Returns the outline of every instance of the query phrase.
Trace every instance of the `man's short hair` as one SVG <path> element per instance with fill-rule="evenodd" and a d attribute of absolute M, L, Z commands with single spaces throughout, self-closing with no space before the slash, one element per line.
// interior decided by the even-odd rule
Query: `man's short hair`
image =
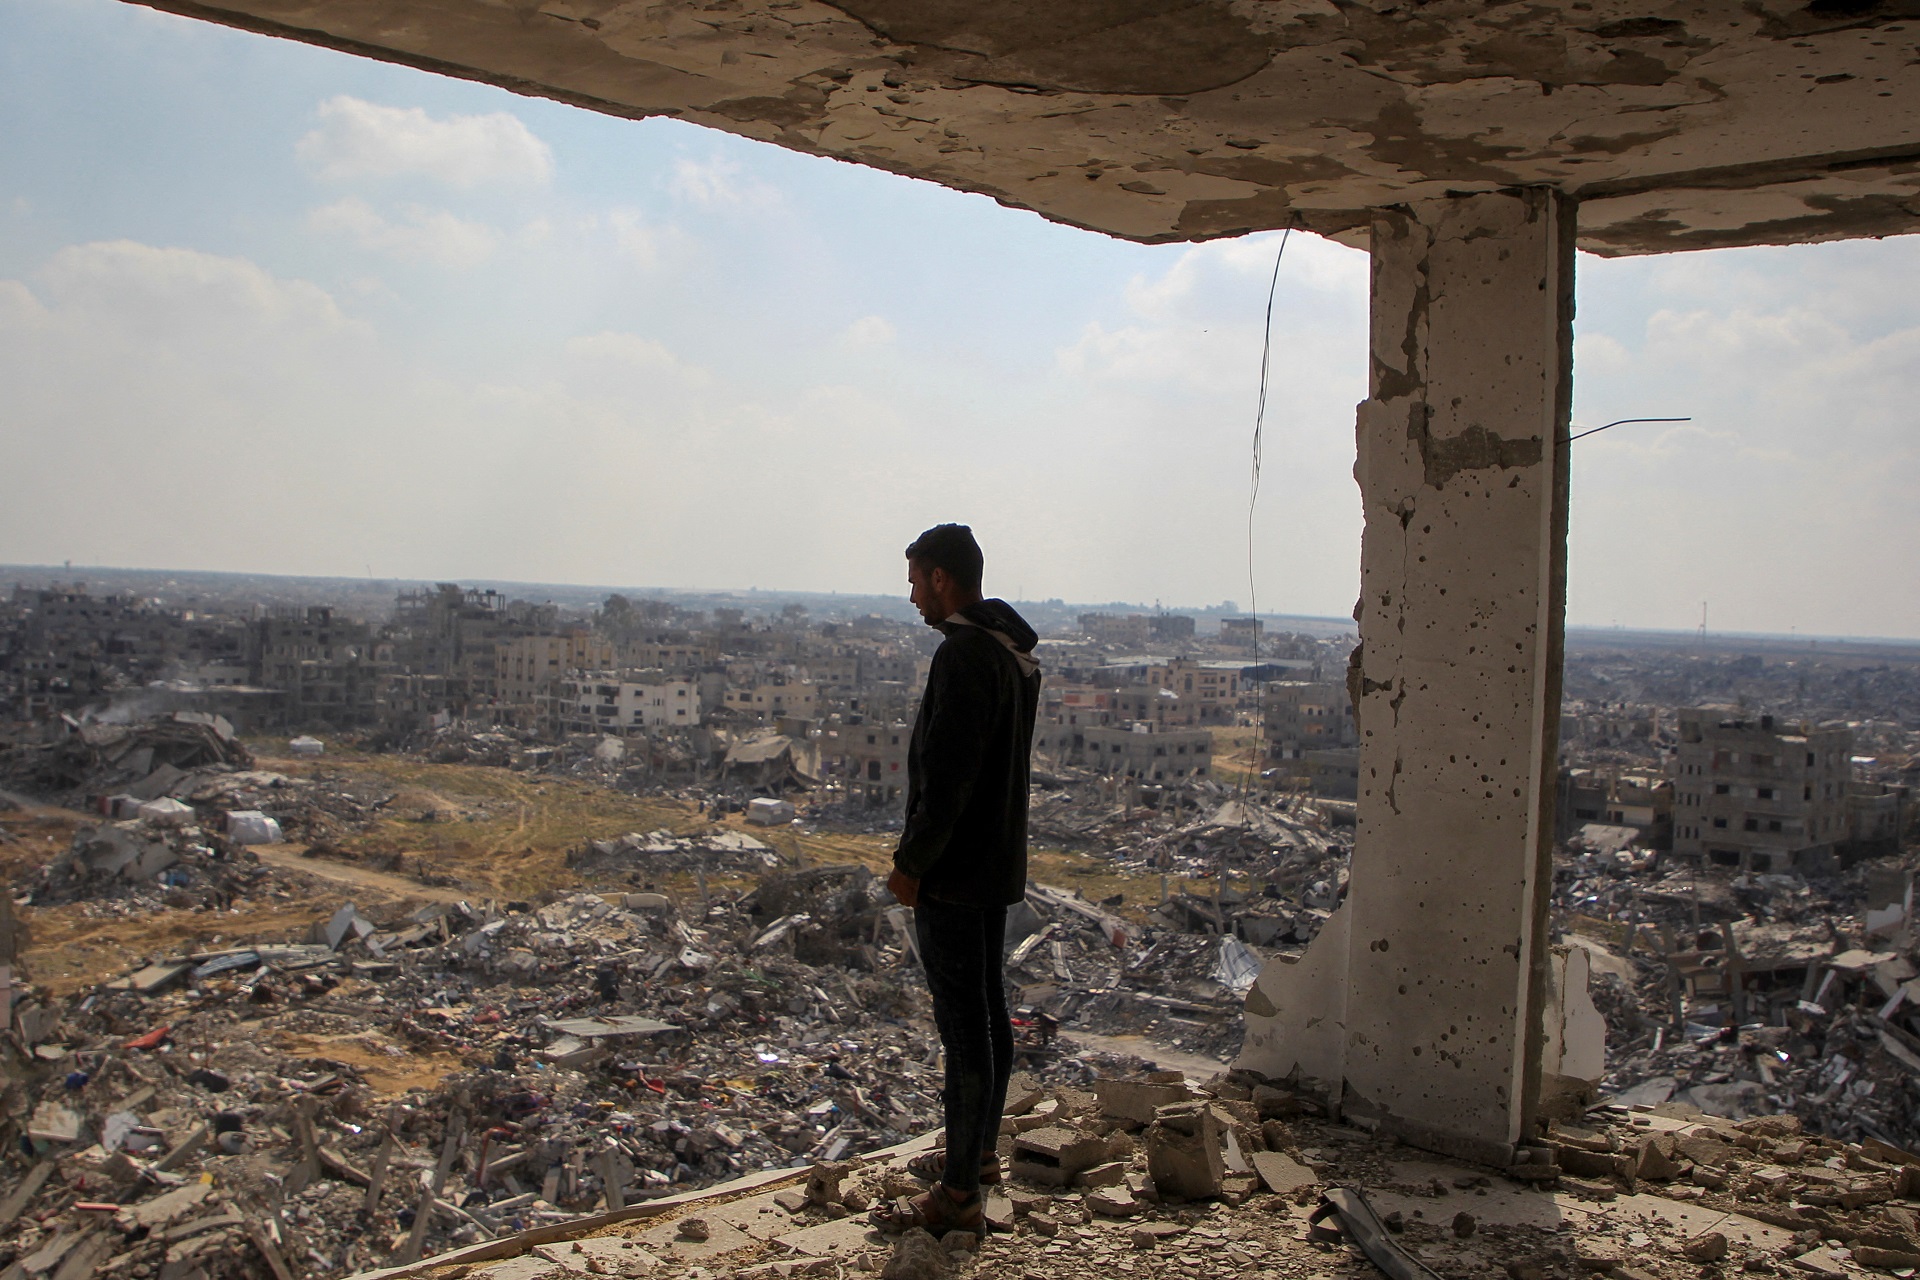
<path fill-rule="evenodd" d="M 909 560 L 929 569 L 936 568 L 944 570 L 957 586 L 966 591 L 980 591 L 983 576 L 984 556 L 968 525 L 947 522 L 926 530 L 907 547 L 905 554 Z"/>

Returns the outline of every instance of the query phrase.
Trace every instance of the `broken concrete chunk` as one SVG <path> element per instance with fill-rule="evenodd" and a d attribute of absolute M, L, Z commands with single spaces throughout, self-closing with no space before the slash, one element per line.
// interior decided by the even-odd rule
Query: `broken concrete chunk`
<path fill-rule="evenodd" d="M 1192 1096 L 1183 1081 L 1177 1084 L 1142 1081 L 1101 1079 L 1096 1081 L 1094 1086 L 1102 1115 L 1144 1125 L 1153 1122 L 1157 1107 L 1187 1100 Z"/>
<path fill-rule="evenodd" d="M 1102 1186 L 1090 1192 L 1085 1198 L 1086 1207 L 1096 1215 L 1112 1218 L 1127 1218 L 1139 1215 L 1145 1208 L 1125 1185 Z"/>
<path fill-rule="evenodd" d="M 1302 1188 L 1317 1185 L 1320 1180 L 1313 1170 L 1281 1152 L 1261 1151 L 1252 1154 L 1251 1159 L 1254 1170 L 1267 1190 L 1275 1194 L 1288 1195 Z"/>
<path fill-rule="evenodd" d="M 1146 1141 L 1149 1174 L 1160 1196 L 1191 1200 L 1218 1196 L 1225 1173 L 1224 1139 L 1219 1120 L 1210 1109 L 1196 1104 L 1162 1107 L 1154 1124 L 1147 1130 Z"/>
<path fill-rule="evenodd" d="M 72 1143 L 79 1140 L 83 1125 L 82 1117 L 76 1112 L 49 1100 L 37 1106 L 28 1123 L 27 1133 L 30 1138 L 53 1143 Z"/>
<path fill-rule="evenodd" d="M 115 1223 L 121 1230 L 131 1232 L 144 1228 L 151 1229 L 181 1218 L 207 1200 L 215 1192 L 212 1183 L 203 1181 L 190 1183 L 143 1202 L 122 1207 L 115 1215 Z"/>
<path fill-rule="evenodd" d="M 1013 1171 L 1016 1176 L 1025 1177 L 1045 1185 L 1066 1186 L 1082 1171 L 1106 1160 L 1107 1146 L 1104 1138 L 1059 1126 L 1047 1126 L 1018 1135 L 1014 1140 Z"/>

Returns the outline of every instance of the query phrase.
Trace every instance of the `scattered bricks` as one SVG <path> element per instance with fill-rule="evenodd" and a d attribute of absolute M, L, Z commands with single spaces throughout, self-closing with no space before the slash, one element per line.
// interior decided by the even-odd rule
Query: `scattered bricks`
<path fill-rule="evenodd" d="M 122 1231 L 130 1233 L 142 1229 L 150 1229 L 163 1225 L 183 1216 L 204 1202 L 214 1192 L 211 1182 L 193 1182 L 141 1203 L 123 1207 L 115 1216 L 115 1223 Z"/>
<path fill-rule="evenodd" d="M 1221 1125 L 1211 1109 L 1197 1104 L 1180 1104 L 1161 1108 L 1146 1136 L 1149 1175 L 1161 1197 L 1191 1200 L 1218 1196 L 1225 1171 Z"/>
<path fill-rule="evenodd" d="M 954 1266 L 948 1252 L 924 1229 L 913 1228 L 902 1235 L 881 1272 L 882 1280 L 945 1280 L 954 1273 Z"/>
<path fill-rule="evenodd" d="M 1899 1181 L 1893 1173 L 1852 1178 L 1839 1196 L 1839 1205 L 1848 1210 L 1858 1209 L 1867 1205 L 1880 1204 L 1897 1198 Z"/>
<path fill-rule="evenodd" d="M 1555 1161 L 1565 1174 L 1586 1178 L 1604 1178 L 1632 1176 L 1634 1159 L 1619 1153 L 1601 1153 L 1557 1143 L 1554 1149 Z"/>
<path fill-rule="evenodd" d="M 1025 1220 L 1034 1234 L 1050 1238 L 1056 1236 L 1060 1229 L 1060 1223 L 1052 1214 L 1042 1211 L 1033 1211 L 1028 1213 Z"/>
<path fill-rule="evenodd" d="M 1075 1179 L 1076 1184 L 1085 1188 L 1124 1186 L 1127 1169 L 1125 1163 L 1114 1161 L 1089 1168 L 1080 1172 Z"/>
<path fill-rule="evenodd" d="M 711 1229 L 706 1219 L 699 1217 L 690 1217 L 679 1221 L 676 1233 L 676 1239 L 699 1243 L 711 1239 Z"/>
<path fill-rule="evenodd" d="M 940 1244 L 941 1248 L 950 1254 L 959 1253 L 978 1253 L 980 1246 L 980 1236 L 973 1231 L 959 1230 L 950 1230 L 941 1237 Z"/>
<path fill-rule="evenodd" d="M 1221 1198 L 1229 1205 L 1236 1207 L 1245 1203 L 1260 1186 L 1260 1180 L 1252 1174 L 1229 1174 L 1221 1180 Z"/>
<path fill-rule="evenodd" d="M 1853 1260 L 1863 1266 L 1890 1270 L 1898 1268 L 1920 1268 L 1920 1253 L 1904 1250 L 1891 1249 L 1855 1243 L 1850 1250 Z"/>
<path fill-rule="evenodd" d="M 823 1207 L 828 1205 L 842 1203 L 841 1184 L 859 1166 L 854 1162 L 828 1162 L 814 1165 L 809 1171 L 803 1193 L 807 1203 Z"/>
<path fill-rule="evenodd" d="M 1052 1196 L 1011 1187 L 1007 1192 L 1007 1198 L 1012 1207 L 1012 1211 L 1016 1218 L 1024 1217 L 1033 1212 L 1046 1210 L 1052 1204 Z"/>
<path fill-rule="evenodd" d="M 1751 1184 L 1766 1198 L 1777 1200 L 1784 1200 L 1790 1195 L 1793 1175 L 1782 1169 L 1767 1168 L 1754 1170 L 1750 1176 Z"/>
<path fill-rule="evenodd" d="M 1592 1181 L 1564 1176 L 1559 1180 L 1559 1189 L 1580 1199 L 1598 1202 L 1610 1202 L 1618 1196 L 1618 1189 L 1611 1183 Z"/>
<path fill-rule="evenodd" d="M 1015 1137 L 1012 1170 L 1015 1176 L 1046 1185 L 1067 1187 L 1080 1172 L 1105 1161 L 1107 1152 L 1105 1139 L 1060 1126 L 1046 1126 Z"/>
<path fill-rule="evenodd" d="M 1251 1102 L 1259 1119 L 1264 1121 L 1286 1119 L 1302 1114 L 1307 1108 L 1297 1095 L 1285 1090 L 1266 1085 L 1257 1085 L 1252 1092 Z"/>
<path fill-rule="evenodd" d="M 1241 1126 L 1250 1131 L 1257 1131 L 1261 1122 L 1252 1102 L 1239 1100 L 1214 1100 L 1210 1105 L 1224 1126 Z"/>
<path fill-rule="evenodd" d="M 1002 1115 L 1009 1117 L 1023 1116 L 1032 1110 L 1047 1097 L 1047 1093 L 1035 1077 L 1025 1072 L 1017 1072 L 1010 1078 L 1006 1102 Z"/>
<path fill-rule="evenodd" d="M 1660 1135 L 1643 1139 L 1636 1154 L 1635 1173 L 1639 1179 L 1657 1181 L 1670 1181 L 1680 1176 L 1682 1168 L 1675 1155 L 1676 1149 L 1674 1141 L 1670 1136 Z"/>
<path fill-rule="evenodd" d="M 1723 1166 L 1737 1151 L 1733 1146 L 1715 1137 L 1703 1134 L 1675 1136 L 1674 1143 L 1677 1156 L 1701 1164 Z"/>
<path fill-rule="evenodd" d="M 787 1190 L 776 1194 L 773 1198 L 775 1204 L 790 1214 L 798 1214 L 802 1212 L 808 1207 L 809 1201 L 804 1191 L 798 1190 Z"/>
<path fill-rule="evenodd" d="M 1692 1185 L 1708 1190 L 1723 1191 L 1727 1189 L 1730 1181 L 1729 1176 L 1725 1170 L 1704 1165 L 1695 1165 L 1690 1172 L 1689 1179 Z"/>
<path fill-rule="evenodd" d="M 1894 1166 L 1907 1165 L 1920 1166 L 1920 1155 L 1905 1149 L 1870 1137 L 1863 1138 L 1859 1146 L 1860 1153 L 1870 1159 Z"/>
<path fill-rule="evenodd" d="M 1192 1096 L 1185 1083 L 1156 1083 L 1144 1081 L 1100 1079 L 1093 1082 L 1102 1115 L 1143 1125 L 1152 1123 L 1157 1107 L 1186 1100 Z"/>
<path fill-rule="evenodd" d="M 1754 1117 L 1738 1123 L 1734 1126 L 1738 1131 L 1763 1138 L 1781 1138 L 1797 1135 L 1802 1132 L 1802 1126 L 1798 1116 L 1789 1114 Z"/>
<path fill-rule="evenodd" d="M 1704 1264 L 1718 1262 L 1727 1256 L 1729 1249 L 1728 1241 L 1725 1235 L 1719 1232 L 1708 1232 L 1691 1239 L 1683 1245 L 1682 1250 L 1685 1257 L 1694 1262 Z"/>
<path fill-rule="evenodd" d="M 1170 1222 L 1155 1222 L 1135 1226 L 1129 1233 L 1129 1240 L 1137 1249 L 1150 1249 L 1184 1234 L 1189 1229 L 1180 1223 Z"/>
<path fill-rule="evenodd" d="M 1284 1150 L 1294 1145 L 1293 1133 L 1285 1124 L 1278 1120 L 1266 1120 L 1261 1126 L 1260 1130 L 1264 1146 L 1269 1150 L 1276 1151 Z"/>
<path fill-rule="evenodd" d="M 1127 1218 L 1137 1216 L 1146 1209 L 1124 1185 L 1099 1187 L 1085 1197 L 1085 1205 L 1093 1214 L 1110 1218 Z"/>
<path fill-rule="evenodd" d="M 1574 1242 L 1574 1260 L 1582 1270 L 1593 1272 L 1609 1272 L 1625 1261 L 1626 1253 L 1625 1247 L 1616 1241 L 1590 1233 L 1581 1233 Z"/>
<path fill-rule="evenodd" d="M 1302 1188 L 1315 1185 L 1320 1181 L 1313 1170 L 1280 1152 L 1265 1151 L 1253 1153 L 1251 1160 L 1255 1172 L 1267 1190 L 1279 1195 L 1289 1195 Z"/>

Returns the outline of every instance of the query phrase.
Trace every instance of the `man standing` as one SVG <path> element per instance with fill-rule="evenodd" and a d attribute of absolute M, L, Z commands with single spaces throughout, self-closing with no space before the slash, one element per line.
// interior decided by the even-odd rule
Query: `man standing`
<path fill-rule="evenodd" d="M 923 1195 L 876 1212 L 880 1226 L 985 1232 L 979 1186 L 1000 1180 L 996 1144 L 1014 1052 L 1002 970 L 1006 910 L 1025 896 L 1030 751 L 1041 682 L 1033 629 L 1003 600 L 982 598 L 983 555 L 968 526 L 944 523 L 925 532 L 906 549 L 911 598 L 925 622 L 946 635 L 934 656 L 909 746 L 906 815 L 888 886 L 903 904 L 914 908 L 917 939 L 946 1060 L 944 1099 L 946 1148 L 914 1161 L 909 1168 L 939 1184 Z"/>

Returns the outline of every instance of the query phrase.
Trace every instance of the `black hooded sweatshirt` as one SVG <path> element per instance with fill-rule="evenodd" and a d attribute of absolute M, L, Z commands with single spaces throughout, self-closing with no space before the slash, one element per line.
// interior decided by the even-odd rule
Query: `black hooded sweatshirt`
<path fill-rule="evenodd" d="M 979 907 L 1009 906 L 1023 899 L 1026 886 L 1027 824 L 1031 746 L 1041 680 L 1038 662 L 1030 656 L 1039 637 L 1005 601 L 990 599 L 965 607 L 940 626 L 946 637 L 934 657 L 909 744 L 906 813 L 894 866 L 920 881 L 920 894 L 940 901 Z"/>

